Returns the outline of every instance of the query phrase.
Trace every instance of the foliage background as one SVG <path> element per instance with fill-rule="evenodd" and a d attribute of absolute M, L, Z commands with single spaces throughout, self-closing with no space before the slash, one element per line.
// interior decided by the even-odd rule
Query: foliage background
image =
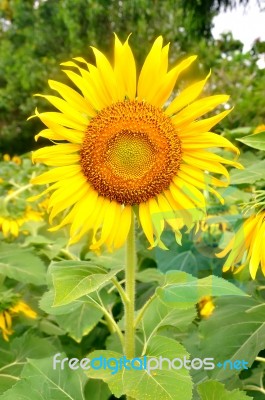
<path fill-rule="evenodd" d="M 216 370 L 213 374 L 193 373 L 193 400 L 243 400 L 264 398 L 264 364 L 265 331 L 264 318 L 265 280 L 261 273 L 252 282 L 247 269 L 235 277 L 231 273 L 221 274 L 224 260 L 216 259 L 215 252 L 224 248 L 243 219 L 240 204 L 251 200 L 254 189 L 264 189 L 264 136 L 257 149 L 235 140 L 253 133 L 256 126 L 265 122 L 264 70 L 258 68 L 257 59 L 265 50 L 265 44 L 257 40 L 248 53 L 243 53 L 241 43 L 228 34 L 215 41 L 211 36 L 212 17 L 223 7 L 235 7 L 239 2 L 231 0 L 173 0 L 109 0 L 38 0 L 0 0 L 0 153 L 13 155 L 27 153 L 44 142 L 35 143 L 33 137 L 42 128 L 35 119 L 26 121 L 36 106 L 43 111 L 46 105 L 32 94 L 49 92 L 47 79 L 64 80 L 59 64 L 79 55 L 93 61 L 89 45 L 96 46 L 112 57 L 113 31 L 123 39 L 132 31 L 131 41 L 139 66 L 155 37 L 161 34 L 171 43 L 171 63 L 188 54 L 199 54 L 199 62 L 180 82 L 180 89 L 192 81 L 205 76 L 211 68 L 212 75 L 206 91 L 210 93 L 229 93 L 235 109 L 218 127 L 219 132 L 240 146 L 241 160 L 246 169 L 242 171 L 231 171 L 231 186 L 223 191 L 226 202 L 223 207 L 209 196 L 208 203 L 209 218 L 204 229 L 184 235 L 182 246 L 177 246 L 171 233 L 166 231 L 164 239 L 170 250 L 166 252 L 157 249 L 149 251 L 144 237 L 138 231 L 137 240 L 139 271 L 137 277 L 137 293 L 136 306 L 138 310 L 163 282 L 168 271 L 175 272 L 175 281 L 190 274 L 188 279 L 208 279 L 212 274 L 234 283 L 238 290 L 243 289 L 237 297 L 225 296 L 214 299 L 215 313 L 208 319 L 202 319 L 199 313 L 197 296 L 181 310 L 162 305 L 158 300 L 150 308 L 139 332 L 140 341 L 146 332 L 162 335 L 169 351 L 171 338 L 179 341 L 193 357 L 209 353 L 216 358 L 240 358 L 249 360 L 252 366 L 250 370 L 241 372 Z M 117 335 L 109 333 L 102 309 L 95 306 L 96 296 L 100 296 L 104 306 L 122 326 L 122 305 L 116 293 L 106 279 L 105 286 L 56 308 L 52 307 L 54 295 L 51 275 L 56 275 L 71 259 L 71 269 L 78 266 L 79 260 L 106 268 L 105 275 L 111 276 L 114 267 L 122 264 L 124 257 L 123 251 L 111 256 L 104 253 L 97 257 L 88 250 L 88 237 L 77 245 L 67 248 L 68 229 L 50 233 L 45 201 L 30 203 L 31 210 L 39 214 L 39 221 L 29 219 L 22 225 L 18 237 L 0 235 L 1 306 L 10 292 L 18 293 L 38 314 L 38 319 L 32 320 L 18 316 L 13 321 L 14 332 L 8 344 L 0 337 L 0 400 L 12 400 L 21 396 L 29 400 L 51 399 L 51 392 L 55 399 L 106 400 L 111 396 L 107 385 L 98 380 L 88 380 L 84 373 L 68 374 L 65 370 L 60 376 L 50 369 L 51 357 L 57 352 L 65 353 L 70 357 L 84 357 L 88 352 L 97 350 L 120 351 Z M 0 162 L 0 211 L 5 198 L 21 188 L 26 188 L 9 202 L 9 210 L 15 220 L 29 207 L 27 197 L 38 194 L 38 187 L 27 187 L 30 177 L 43 171 L 43 166 L 33 166 L 27 154 L 18 159 Z M 182 390 L 182 400 L 190 398 L 188 391 Z M 123 271 L 115 271 L 119 279 L 123 279 Z M 39 380 L 44 382 L 40 393 Z"/>

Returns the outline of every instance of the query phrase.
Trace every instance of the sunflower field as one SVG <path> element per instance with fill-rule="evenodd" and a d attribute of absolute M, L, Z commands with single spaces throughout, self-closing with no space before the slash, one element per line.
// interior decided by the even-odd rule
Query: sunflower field
<path fill-rule="evenodd" d="M 249 52 L 243 52 L 243 44 L 225 33 L 220 40 L 212 39 L 210 31 L 213 15 L 220 11 L 215 2 L 208 1 L 208 15 L 200 2 L 134 0 L 130 1 L 8 0 L 0 2 L 0 380 L 0 400 L 220 400 L 265 399 L 265 121 L 264 70 L 258 64 L 265 50 L 264 42 L 257 40 Z M 219 1 L 219 6 L 235 6 L 232 1 Z"/>

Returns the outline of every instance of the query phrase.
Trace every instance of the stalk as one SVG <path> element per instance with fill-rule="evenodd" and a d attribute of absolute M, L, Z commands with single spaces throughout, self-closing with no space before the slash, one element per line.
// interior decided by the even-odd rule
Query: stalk
<path fill-rule="evenodd" d="M 125 281 L 125 289 L 127 300 L 124 304 L 125 310 L 125 343 L 124 348 L 125 356 L 129 359 L 134 358 L 135 352 L 135 328 L 134 324 L 135 302 L 135 283 L 136 261 L 135 234 L 135 224 L 134 215 L 132 215 L 132 221 L 130 229 L 127 240 L 126 253 Z M 127 397 L 127 400 L 134 400 L 130 397 Z"/>

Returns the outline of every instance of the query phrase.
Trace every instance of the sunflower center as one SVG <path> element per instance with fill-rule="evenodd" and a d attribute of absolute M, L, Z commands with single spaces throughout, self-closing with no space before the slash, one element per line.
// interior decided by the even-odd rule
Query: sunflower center
<path fill-rule="evenodd" d="M 123 130 L 114 137 L 109 140 L 107 153 L 106 154 L 106 164 L 109 165 L 110 170 L 114 170 L 116 175 L 124 179 L 130 178 L 135 179 L 142 177 L 148 170 L 150 165 L 154 160 L 154 147 L 146 135 L 139 132 L 135 132 L 128 130 Z"/>
<path fill-rule="evenodd" d="M 146 201 L 167 189 L 171 182 L 173 177 L 177 174 L 181 160 L 181 144 L 175 128 L 169 117 L 164 114 L 162 110 L 151 105 L 135 100 L 131 101 L 126 100 L 114 104 L 101 110 L 91 121 L 87 129 L 80 153 L 82 170 L 88 181 L 94 188 L 101 195 L 122 204 L 139 204 Z"/>

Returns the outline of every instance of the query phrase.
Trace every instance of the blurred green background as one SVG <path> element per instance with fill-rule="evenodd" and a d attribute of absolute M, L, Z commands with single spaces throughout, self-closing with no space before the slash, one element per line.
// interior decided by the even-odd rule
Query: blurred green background
<path fill-rule="evenodd" d="M 210 68 L 213 72 L 206 91 L 213 93 L 226 93 L 231 95 L 231 104 L 236 106 L 234 111 L 223 123 L 222 128 L 234 129 L 241 126 L 254 126 L 264 123 L 265 119 L 265 79 L 264 70 L 258 68 L 257 61 L 260 54 L 265 52 L 265 43 L 256 39 L 250 52 L 242 53 L 243 45 L 229 34 L 223 35 L 220 40 L 214 40 L 211 34 L 213 17 L 223 8 L 237 7 L 239 3 L 248 4 L 246 0 L 100 0 L 0 0 L 0 153 L 21 154 L 29 151 L 40 144 L 34 143 L 34 136 L 41 128 L 40 122 L 34 119 L 27 122 L 27 118 L 33 114 L 36 106 L 42 111 L 50 107 L 42 100 L 32 96 L 36 93 L 49 93 L 47 82 L 48 78 L 67 82 L 60 68 L 60 63 L 77 56 L 82 56 L 93 61 L 90 45 L 97 47 L 112 58 L 113 32 L 117 33 L 120 38 L 124 40 L 130 32 L 134 33 L 130 40 L 139 68 L 153 41 L 158 35 L 162 34 L 166 42 L 171 41 L 170 57 L 172 63 L 188 54 L 198 54 L 199 60 L 189 75 L 184 75 L 180 85 L 185 86 L 188 82 L 206 75 Z"/>

